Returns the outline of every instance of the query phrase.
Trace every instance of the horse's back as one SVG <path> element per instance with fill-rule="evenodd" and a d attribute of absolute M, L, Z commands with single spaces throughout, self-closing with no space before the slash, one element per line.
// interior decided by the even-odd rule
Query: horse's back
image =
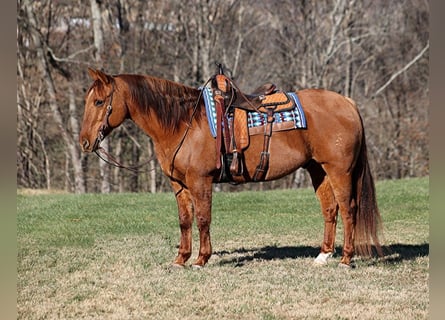
<path fill-rule="evenodd" d="M 325 113 L 326 112 L 332 112 L 337 114 L 341 114 L 343 112 L 351 112 L 356 115 L 358 113 L 355 101 L 348 97 L 342 95 L 336 92 L 324 89 L 304 89 L 297 92 L 298 96 L 305 111 L 312 112 L 312 111 Z"/>

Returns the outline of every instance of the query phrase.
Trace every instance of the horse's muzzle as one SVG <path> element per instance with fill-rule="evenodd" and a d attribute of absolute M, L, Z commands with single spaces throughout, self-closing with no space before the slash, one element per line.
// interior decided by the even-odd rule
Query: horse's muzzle
<path fill-rule="evenodd" d="M 81 147 L 83 152 L 90 152 L 89 147 L 90 147 L 90 143 L 86 138 L 82 140 Z"/>
<path fill-rule="evenodd" d="M 86 137 L 82 142 L 81 145 L 82 151 L 88 153 L 96 151 L 98 148 L 100 143 L 100 139 L 96 139 L 93 145 L 92 146 Z"/>

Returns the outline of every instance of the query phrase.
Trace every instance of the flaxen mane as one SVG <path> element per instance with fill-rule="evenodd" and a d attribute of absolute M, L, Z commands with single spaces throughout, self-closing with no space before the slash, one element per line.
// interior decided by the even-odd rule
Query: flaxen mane
<path fill-rule="evenodd" d="M 127 83 L 130 90 L 131 99 L 138 105 L 142 112 L 155 112 L 157 117 L 160 121 L 164 128 L 176 130 L 181 122 L 189 122 L 191 115 L 191 111 L 197 102 L 199 95 L 199 90 L 172 82 L 168 80 L 139 75 L 119 75 L 119 77 Z M 200 111 L 195 115 L 199 118 Z"/>

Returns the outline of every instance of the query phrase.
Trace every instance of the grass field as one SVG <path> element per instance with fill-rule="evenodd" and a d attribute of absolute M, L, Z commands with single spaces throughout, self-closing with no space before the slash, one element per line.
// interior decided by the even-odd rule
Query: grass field
<path fill-rule="evenodd" d="M 357 269 L 347 270 L 337 267 L 342 243 L 342 224 L 338 225 L 337 254 L 328 266 L 316 267 L 311 263 L 318 253 L 323 234 L 323 223 L 318 203 L 311 189 L 229 193 L 215 193 L 213 203 L 212 239 L 214 254 L 205 268 L 200 270 L 170 268 L 170 264 L 176 255 L 179 238 L 179 226 L 173 194 L 122 194 L 100 195 L 45 194 L 29 195 L 19 191 L 17 196 L 18 292 L 17 308 L 19 319 L 383 319 L 427 319 L 429 303 L 428 279 L 429 261 L 429 184 L 428 177 L 395 181 L 377 182 L 378 201 L 384 224 L 384 246 L 392 252 L 382 259 L 356 260 Z M 194 229 L 194 259 L 197 253 L 197 233 Z"/>

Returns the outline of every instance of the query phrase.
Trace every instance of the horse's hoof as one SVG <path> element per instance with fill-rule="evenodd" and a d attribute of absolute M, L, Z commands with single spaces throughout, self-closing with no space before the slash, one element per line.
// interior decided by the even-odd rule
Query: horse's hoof
<path fill-rule="evenodd" d="M 200 265 L 193 264 L 192 266 L 191 264 L 191 268 L 194 270 L 200 270 L 204 267 Z"/>
<path fill-rule="evenodd" d="M 355 264 L 351 263 L 349 264 L 341 263 L 341 261 L 338 265 L 339 268 L 347 270 L 353 269 L 355 268 Z"/>
<path fill-rule="evenodd" d="M 183 269 L 184 267 L 184 265 L 176 263 L 172 263 L 170 266 L 171 269 Z"/>
<path fill-rule="evenodd" d="M 333 253 L 329 252 L 330 253 L 320 253 L 314 261 L 314 265 L 320 265 L 318 266 L 325 265 L 328 263 L 328 259 L 332 257 Z"/>

